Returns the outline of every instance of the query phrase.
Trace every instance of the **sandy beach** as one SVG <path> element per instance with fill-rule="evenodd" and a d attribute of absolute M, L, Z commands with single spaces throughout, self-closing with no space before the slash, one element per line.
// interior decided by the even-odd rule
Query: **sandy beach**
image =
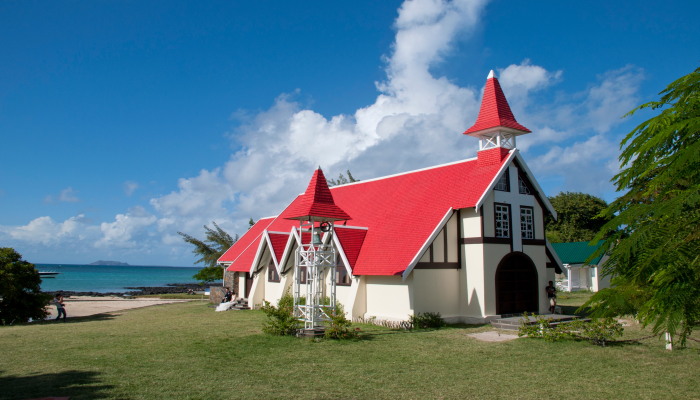
<path fill-rule="evenodd" d="M 162 299 L 150 299 L 144 298 L 128 299 L 117 297 L 99 297 L 77 296 L 73 296 L 65 299 L 65 304 L 66 312 L 68 317 L 81 317 L 132 309 L 158 305 L 186 302 L 192 300 Z M 57 314 L 56 307 L 52 305 L 48 307 L 51 317 L 55 318 Z"/>

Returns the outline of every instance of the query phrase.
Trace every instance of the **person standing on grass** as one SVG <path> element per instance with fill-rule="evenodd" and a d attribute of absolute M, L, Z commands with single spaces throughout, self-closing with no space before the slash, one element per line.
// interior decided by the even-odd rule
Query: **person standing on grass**
<path fill-rule="evenodd" d="M 549 310 L 551 314 L 555 314 L 554 313 L 556 306 L 556 288 L 553 283 L 553 281 L 549 281 L 549 285 L 545 288 L 548 298 L 550 305 Z"/>
<path fill-rule="evenodd" d="M 64 300 L 62 295 L 61 294 L 57 294 L 55 298 L 55 304 L 57 308 L 58 315 L 56 319 L 55 318 L 55 322 L 58 322 L 61 317 L 62 314 L 63 316 L 63 321 L 66 322 L 66 318 L 67 316 L 66 314 Z"/>

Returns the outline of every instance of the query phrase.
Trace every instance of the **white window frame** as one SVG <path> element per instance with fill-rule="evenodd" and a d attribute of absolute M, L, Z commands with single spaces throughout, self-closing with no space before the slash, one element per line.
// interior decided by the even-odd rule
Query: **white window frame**
<path fill-rule="evenodd" d="M 534 230 L 534 208 L 521 206 L 520 211 L 521 235 L 522 239 L 535 239 Z M 530 229 L 527 228 L 529 224 Z"/>
<path fill-rule="evenodd" d="M 495 237 L 502 238 L 510 238 L 510 205 L 504 204 L 494 204 L 494 208 L 495 222 L 494 226 L 495 232 Z M 501 228 L 498 227 L 499 222 L 501 223 Z"/>

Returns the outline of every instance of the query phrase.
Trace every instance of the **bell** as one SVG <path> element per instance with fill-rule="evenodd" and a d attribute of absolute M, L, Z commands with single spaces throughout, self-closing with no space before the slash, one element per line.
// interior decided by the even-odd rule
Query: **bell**
<path fill-rule="evenodd" d="M 320 235 L 318 232 L 314 232 L 313 236 L 313 240 L 312 241 L 313 245 L 321 245 L 322 243 Z"/>

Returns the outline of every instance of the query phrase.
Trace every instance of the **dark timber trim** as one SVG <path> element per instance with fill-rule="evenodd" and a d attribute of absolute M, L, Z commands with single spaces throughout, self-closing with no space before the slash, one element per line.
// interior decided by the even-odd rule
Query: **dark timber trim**
<path fill-rule="evenodd" d="M 457 238 L 457 247 L 458 253 L 457 251 L 458 262 L 461 270 L 462 264 L 462 248 L 461 244 L 462 244 L 461 238 L 462 240 L 463 224 L 461 210 L 462 209 L 458 209 L 457 212 L 457 216 L 458 220 L 457 227 L 458 230 L 456 238 Z"/>
<path fill-rule="evenodd" d="M 507 244 L 511 246 L 512 242 L 511 238 L 506 238 L 484 237 L 472 237 L 470 238 L 464 238 L 460 239 L 462 244 L 481 244 L 485 243 L 492 244 Z"/>
<path fill-rule="evenodd" d="M 460 269 L 460 264 L 457 262 L 445 262 L 441 263 L 437 262 L 418 262 L 414 268 L 415 269 Z"/>
<path fill-rule="evenodd" d="M 447 228 L 449 224 L 449 218 L 447 222 L 445 225 L 442 230 L 443 234 L 443 244 L 444 248 L 443 250 L 444 256 L 443 260 L 444 262 L 448 262 L 448 242 L 447 235 L 448 237 Z M 451 216 L 450 219 L 452 218 Z"/>

